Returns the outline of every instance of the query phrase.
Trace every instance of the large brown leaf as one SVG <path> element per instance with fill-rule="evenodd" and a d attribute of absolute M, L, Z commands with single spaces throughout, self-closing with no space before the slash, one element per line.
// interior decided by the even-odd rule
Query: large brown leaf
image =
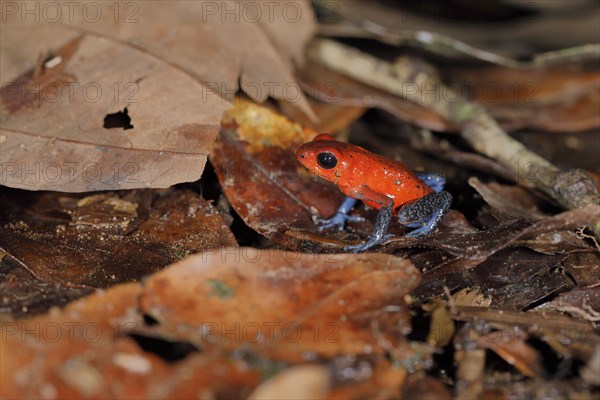
<path fill-rule="evenodd" d="M 3 80 L 0 141 L 3 166 L 0 183 L 18 188 L 78 191 L 167 186 L 180 182 L 197 180 L 200 175 L 216 134 L 222 111 L 230 105 L 222 96 L 231 99 L 240 84 L 249 96 L 261 102 L 269 96 L 292 102 L 308 114 L 312 114 L 290 71 L 291 67 L 270 42 L 269 36 L 301 30 L 283 51 L 289 60 L 299 61 L 300 49 L 314 31 L 314 19 L 307 3 L 280 4 L 269 12 L 280 14 L 277 25 L 265 29 L 266 23 L 252 13 L 258 9 L 257 4 L 218 2 L 132 2 L 120 4 L 90 2 L 78 5 L 76 12 L 62 12 L 58 22 L 44 18 L 20 19 L 21 7 L 43 11 L 39 2 L 19 3 L 15 14 L 7 13 L 2 30 L 3 61 L 1 65 Z M 107 129 L 105 116 L 125 111 L 131 119 L 132 130 Z M 286 18 L 291 8 L 298 10 L 297 19 Z M 81 10 L 98 10 L 93 19 Z M 268 19 L 270 14 L 265 11 L 259 15 Z M 122 120 L 117 126 L 128 126 Z"/>
<path fill-rule="evenodd" d="M 338 354 L 361 354 L 368 348 L 368 353 L 380 353 L 386 349 L 381 347 L 384 341 L 394 348 L 402 345 L 402 327 L 407 327 L 409 323 L 403 296 L 416 287 L 420 274 L 407 260 L 382 254 L 347 255 L 322 255 L 242 248 L 238 249 L 222 249 L 189 258 L 148 280 L 140 301 L 141 309 L 158 322 L 158 331 L 176 338 L 183 335 L 193 343 L 203 346 L 223 346 L 229 349 L 251 346 L 272 357 L 294 361 L 301 361 L 307 351 L 330 358 Z"/>
<path fill-rule="evenodd" d="M 43 68 L 40 73 L 28 72 L 2 88 L 3 101 L 0 105 L 2 124 L 0 132 L 2 167 L 0 183 L 12 187 L 76 192 L 125 188 L 167 187 L 177 182 L 198 180 L 218 129 L 216 124 L 227 104 L 201 84 L 171 65 L 136 49 L 97 36 L 79 36 L 58 50 L 61 63 L 53 68 Z M 108 129 L 104 127 L 107 113 L 128 112 L 133 129 Z M 7 41 L 4 45 L 10 50 L 23 43 Z M 65 29 L 56 26 L 54 35 L 61 34 Z M 25 95 L 27 89 L 33 95 Z"/>

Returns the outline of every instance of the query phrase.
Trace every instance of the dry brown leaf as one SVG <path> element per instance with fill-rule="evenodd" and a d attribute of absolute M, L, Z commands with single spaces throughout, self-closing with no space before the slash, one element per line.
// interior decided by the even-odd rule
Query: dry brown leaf
<path fill-rule="evenodd" d="M 456 307 L 453 316 L 454 320 L 470 322 L 485 330 L 493 329 L 512 332 L 514 337 L 536 337 L 546 342 L 556 351 L 566 358 L 574 358 L 586 361 L 590 359 L 596 346 L 600 343 L 600 338 L 590 323 L 571 318 L 563 314 L 552 312 L 522 312 L 489 308 L 473 307 Z"/>
<path fill-rule="evenodd" d="M 210 95 L 207 88 L 169 64 L 136 49 L 96 36 L 80 36 L 58 50 L 60 64 L 35 76 L 31 71 L 2 88 L 3 101 L 0 105 L 2 124 L 0 132 L 0 156 L 3 162 L 1 180 L 3 185 L 34 190 L 38 189 L 76 192 L 128 188 L 167 187 L 178 182 L 198 180 L 218 130 L 218 122 L 227 104 L 216 94 Z M 132 129 L 107 129 L 103 127 L 106 114 L 125 111 L 131 119 Z M 23 44 L 17 40 L 13 42 L 9 32 L 1 45 L 11 51 Z M 30 86 L 34 95 L 25 96 L 25 88 Z M 64 32 L 64 28 L 56 27 L 54 35 Z"/>
<path fill-rule="evenodd" d="M 297 74 L 304 89 L 307 94 L 325 104 L 343 107 L 381 108 L 404 121 L 429 129 L 441 131 L 446 131 L 454 129 L 443 118 L 436 113 L 412 102 L 366 84 L 320 65 L 312 60 L 308 60 L 304 68 L 300 69 Z"/>
<path fill-rule="evenodd" d="M 516 336 L 514 331 L 504 331 L 494 331 L 480 337 L 475 341 L 478 347 L 490 349 L 500 356 L 508 363 L 516 368 L 523 374 L 530 377 L 540 377 L 544 376 L 545 372 L 542 366 L 542 362 L 540 354 L 532 347 L 525 342 L 526 336 Z"/>
<path fill-rule="evenodd" d="M 369 367 L 367 363 L 359 358 L 352 362 L 352 358 L 347 358 L 337 365 L 338 382 L 329 394 L 328 399 L 333 400 L 360 399 L 385 399 L 397 397 L 404 383 L 409 375 L 406 368 L 399 367 L 385 358 L 382 357 L 373 367 Z"/>
<path fill-rule="evenodd" d="M 570 280 L 556 268 L 567 255 L 563 254 L 549 255 L 538 253 L 526 248 L 517 247 L 503 250 L 493 255 L 475 268 L 470 269 L 467 273 L 470 278 L 480 289 L 484 296 L 493 296 L 491 307 L 508 310 L 523 309 L 561 291 L 569 288 L 571 284 Z"/>
<path fill-rule="evenodd" d="M 430 330 L 425 341 L 429 344 L 440 348 L 445 346 L 451 342 L 455 332 L 454 324 L 443 301 L 439 299 L 435 299 L 423 306 L 424 310 L 429 312 L 431 316 Z"/>
<path fill-rule="evenodd" d="M 571 283 L 568 277 L 556 268 L 567 255 L 563 254 L 548 255 L 537 253 L 529 249 L 521 247 L 511 247 L 499 251 L 485 260 L 462 258 L 439 259 L 439 254 L 430 252 L 410 258 L 416 265 L 422 266 L 424 262 L 428 264 L 420 286 L 415 290 L 415 294 L 422 299 L 427 299 L 432 296 L 443 295 L 445 286 L 451 290 L 474 287 L 478 287 L 483 296 L 489 296 L 488 300 L 467 298 L 463 301 L 481 301 L 483 305 L 506 309 L 523 309 L 556 293 L 569 288 Z"/>
<path fill-rule="evenodd" d="M 504 185 L 493 182 L 485 184 L 475 177 L 471 177 L 468 182 L 484 199 L 488 204 L 498 211 L 501 217 L 524 218 L 532 221 L 536 221 L 549 216 L 540 209 L 540 205 L 544 202 L 538 197 L 518 186 L 514 186 Z"/>
<path fill-rule="evenodd" d="M 493 298 L 492 296 L 487 297 L 480 292 L 478 288 L 465 288 L 452 295 L 452 301 L 454 305 L 459 306 L 485 307 L 489 307 Z"/>
<path fill-rule="evenodd" d="M 430 399 L 443 400 L 448 400 L 452 399 L 452 395 L 449 389 L 441 380 L 428 376 L 423 376 L 419 374 L 413 374 L 408 377 L 402 391 L 401 399 L 412 400 Z"/>
<path fill-rule="evenodd" d="M 443 250 L 453 255 L 471 259 L 478 259 L 482 261 L 498 251 L 517 244 L 523 244 L 549 232 L 564 231 L 578 229 L 600 218 L 600 205 L 591 205 L 563 212 L 559 214 L 545 218 L 532 225 L 523 219 L 512 220 L 482 231 L 468 232 L 453 229 L 450 225 L 449 213 L 442 222 L 438 230 L 428 237 L 417 242 L 419 245 Z M 403 237 L 394 237 L 384 244 L 386 250 L 408 247 L 416 243 Z M 589 251 L 590 246 L 580 239 L 579 249 Z M 444 272 L 455 272 L 457 266 L 445 266 Z M 555 246 L 556 251 L 561 252 L 560 246 Z M 557 245 L 562 240 L 559 234 Z"/>
<path fill-rule="evenodd" d="M 578 287 L 585 287 L 597 285 L 600 268 L 600 251 L 589 251 L 587 252 L 576 252 L 570 254 L 568 258 L 563 261 L 563 266 L 571 277 L 576 283 Z"/>
<path fill-rule="evenodd" d="M 454 355 L 455 364 L 457 364 L 456 372 L 457 388 L 457 398 L 462 399 L 478 398 L 483 388 L 483 382 L 485 371 L 485 365 L 486 357 L 485 350 L 475 347 L 472 342 L 479 337 L 479 332 L 470 325 L 465 325 L 458 333 L 454 339 L 456 351 Z"/>
<path fill-rule="evenodd" d="M 21 20 L 18 13 L 7 15 L 0 44 L 3 50 L 2 129 L 0 136 L 3 163 L 1 184 L 20 188 L 80 191 L 149 187 L 162 187 L 199 178 L 217 132 L 221 114 L 230 105 L 218 93 L 231 99 L 239 84 L 254 100 L 263 101 L 269 96 L 294 103 L 306 113 L 313 115 L 290 71 L 291 67 L 274 48 L 258 19 L 252 20 L 252 4 L 232 2 L 182 2 L 85 3 L 78 12 L 61 14 L 64 20 L 50 22 L 43 18 Z M 314 30 L 314 17 L 305 3 L 290 2 L 270 11 L 280 14 L 296 7 L 298 12 L 297 20 L 282 14 L 276 27 L 269 27 L 270 34 L 301 30 L 287 52 L 289 58 L 297 59 L 303 41 L 309 38 Z M 133 129 L 106 129 L 105 116 L 126 111 Z M 98 16 L 92 20 L 81 9 L 97 8 Z M 40 2 L 22 2 L 19 7 L 40 8 Z M 227 16 L 225 9 L 234 9 L 233 15 Z"/>
<path fill-rule="evenodd" d="M 309 40 L 315 35 L 318 29 L 316 22 L 316 17 L 309 1 L 285 0 L 278 2 L 274 2 L 266 0 L 258 1 L 254 0 L 241 0 L 241 8 L 247 7 L 248 10 L 256 6 L 261 7 L 259 22 L 262 29 L 268 34 L 269 38 L 274 44 L 279 52 L 284 55 L 289 62 L 301 66 L 304 62 L 304 47 Z M 253 21 L 251 10 L 246 12 L 249 21 Z M 244 1 L 251 4 L 244 5 Z M 258 12 L 254 15 L 259 16 Z"/>
<path fill-rule="evenodd" d="M 600 386 L 600 345 L 596 347 L 596 348 L 592 357 L 589 361 L 587 365 L 581 369 L 581 375 L 584 381 L 593 385 L 597 387 Z"/>
<path fill-rule="evenodd" d="M 200 398 L 209 394 L 225 398 L 244 397 L 259 382 L 260 367 L 222 353 L 199 353 L 191 347 L 176 363 L 163 359 L 159 354 L 144 350 L 130 335 L 143 328 L 145 324 L 137 310 L 138 297 L 142 289 L 140 284 L 131 283 L 117 286 L 105 292 L 101 292 L 71 304 L 63 312 L 55 312 L 33 319 L 15 322 L 5 322 L 2 326 L 3 339 L 0 343 L 0 396 L 6 398 Z M 163 346 L 174 345 L 164 341 Z"/>
<path fill-rule="evenodd" d="M 502 24 L 492 19 L 500 17 L 500 5 L 510 8 L 510 4 L 497 3 L 492 9 L 479 2 L 446 3 L 425 4 L 420 9 L 408 7 L 403 3 L 391 2 L 353 1 L 337 0 L 319 2 L 330 23 L 348 21 L 358 28 L 350 32 L 363 38 L 367 32 L 370 36 L 391 44 L 411 44 L 445 56 L 459 58 L 470 57 L 501 64 L 518 64 L 513 58 L 504 58 L 521 56 L 532 49 L 557 49 L 589 43 L 596 43 L 599 9 L 593 6 L 593 0 L 574 2 L 556 2 L 514 3 L 520 6 L 530 7 L 534 14 L 520 18 L 508 19 Z M 564 9 L 559 11 L 543 8 L 548 4 L 557 4 Z M 472 14 L 480 14 L 479 18 L 465 23 L 465 18 L 473 18 Z M 462 17 L 450 17 L 454 13 Z M 482 50 L 470 47 L 475 45 Z M 511 13 L 504 7 L 505 12 Z M 499 36 L 504 40 L 498 41 Z"/>
<path fill-rule="evenodd" d="M 541 310 L 554 310 L 568 313 L 574 317 L 594 323 L 600 321 L 600 283 L 596 283 L 594 287 L 576 288 L 570 291 L 562 293 L 556 298 L 540 307 Z"/>
<path fill-rule="evenodd" d="M 407 260 L 383 254 L 345 255 L 319 255 L 247 248 L 218 250 L 191 257 L 148 279 L 140 301 L 142 311 L 157 321 L 156 331 L 174 338 L 183 336 L 189 341 L 205 348 L 214 346 L 232 349 L 249 346 L 272 357 L 297 362 L 303 360 L 307 352 L 329 358 L 339 354 L 379 354 L 383 351 L 389 351 L 401 358 L 405 358 L 402 328 L 408 326 L 407 311 L 403 296 L 411 291 L 417 284 L 420 274 Z"/>
<path fill-rule="evenodd" d="M 489 108 L 491 114 L 495 116 L 503 127 L 510 131 L 527 128 L 551 132 L 566 133 L 597 129 L 600 125 L 600 117 L 597 111 L 600 106 L 600 89 L 595 89 L 572 100 L 566 100 L 556 103 L 534 105 L 530 107 L 524 107 L 519 104 L 507 106 L 500 105 Z"/>
<path fill-rule="evenodd" d="M 596 69 L 569 68 L 568 66 L 531 69 L 514 69 L 498 66 L 488 66 L 477 68 L 451 68 L 443 72 L 450 74 L 449 80 L 461 87 L 460 94 L 485 106 L 504 128 L 512 131 L 525 128 L 538 129 L 551 132 L 576 132 L 600 127 L 600 116 L 597 111 L 600 106 L 600 79 Z"/>
<path fill-rule="evenodd" d="M 301 92 L 292 89 L 297 86 L 286 59 L 301 63 L 303 46 L 316 31 L 315 16 L 305 0 L 277 2 L 218 0 L 200 2 L 176 1 L 160 1 L 156 2 L 134 1 L 117 5 L 85 1 L 78 5 L 80 9 L 70 15 L 66 12 L 61 13 L 57 21 L 49 21 L 45 18 L 21 20 L 20 16 L 21 8 L 14 14 L 7 15 L 6 25 L 25 31 L 38 26 L 46 31 L 39 44 L 29 49 L 37 56 L 40 51 L 47 50 L 45 43 L 65 44 L 67 40 L 60 42 L 53 38 L 58 34 L 51 29 L 59 24 L 65 29 L 66 37 L 85 32 L 97 34 L 145 51 L 159 58 L 178 66 L 218 93 L 231 100 L 239 85 L 253 100 L 264 101 L 268 96 L 293 102 L 310 114 L 309 109 Z M 20 3 L 22 8 L 34 9 L 37 4 L 33 1 Z M 98 10 L 97 15 L 89 16 L 83 9 Z M 14 57 L 23 59 L 23 49 L 18 49 Z M 8 81 L 14 77 L 7 76 Z"/>
<path fill-rule="evenodd" d="M 309 97 L 308 101 L 311 107 L 317 116 L 319 121 L 317 122 L 312 121 L 297 108 L 292 106 L 288 103 L 284 102 L 279 103 L 280 111 L 290 119 L 297 122 L 303 126 L 313 129 L 319 132 L 323 132 L 334 133 L 344 131 L 363 115 L 368 109 L 360 106 L 347 106 L 329 103 L 321 102 L 314 100 Z"/>

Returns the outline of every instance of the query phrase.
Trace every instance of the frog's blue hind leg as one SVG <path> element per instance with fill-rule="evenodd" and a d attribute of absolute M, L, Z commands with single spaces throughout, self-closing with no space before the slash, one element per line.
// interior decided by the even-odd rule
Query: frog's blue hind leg
<path fill-rule="evenodd" d="M 431 193 L 420 199 L 404 205 L 399 211 L 398 216 L 398 220 L 402 225 L 416 229 L 406 234 L 407 237 L 420 238 L 430 234 L 436 227 L 446 213 L 450 206 L 452 201 L 452 195 L 445 191 Z"/>
<path fill-rule="evenodd" d="M 441 192 L 443 189 L 446 182 L 446 179 L 442 176 L 438 174 L 431 172 L 418 172 L 414 174 L 436 192 Z"/>
<path fill-rule="evenodd" d="M 344 251 L 350 251 L 356 253 L 365 251 L 386 240 L 391 235 L 387 235 L 388 228 L 392 219 L 393 202 L 391 200 L 388 204 L 384 205 L 380 210 L 377 217 L 374 230 L 368 238 L 366 242 L 356 245 L 350 245 L 343 248 Z"/>
<path fill-rule="evenodd" d="M 339 207 L 334 216 L 328 219 L 318 219 L 317 224 L 319 225 L 319 229 L 321 230 L 333 227 L 337 227 L 338 230 L 343 230 L 345 225 L 347 221 L 361 221 L 364 219 L 359 216 L 354 216 L 348 215 L 351 210 L 357 202 L 357 199 L 350 197 L 346 197 Z"/>

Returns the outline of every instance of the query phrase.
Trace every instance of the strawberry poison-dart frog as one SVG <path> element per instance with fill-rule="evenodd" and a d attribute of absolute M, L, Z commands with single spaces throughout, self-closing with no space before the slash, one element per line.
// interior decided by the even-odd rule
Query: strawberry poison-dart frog
<path fill-rule="evenodd" d="M 332 218 L 317 220 L 322 229 L 333 227 L 342 230 L 347 221 L 359 220 L 360 217 L 347 215 L 358 200 L 363 201 L 366 205 L 379 210 L 374 230 L 364 243 L 344 247 L 344 250 L 356 252 L 365 251 L 387 239 L 387 231 L 393 215 L 397 215 L 399 221 L 402 225 L 415 229 L 405 236 L 416 238 L 424 237 L 434 230 L 449 208 L 452 201 L 450 193 L 442 190 L 446 180 L 440 175 L 429 173 L 414 173 L 402 162 L 391 160 L 369 152 L 361 147 L 337 141 L 330 135 L 320 134 L 310 142 L 303 144 L 296 152 L 297 159 L 302 165 L 324 179 L 337 185 L 342 192 L 347 196 Z"/>

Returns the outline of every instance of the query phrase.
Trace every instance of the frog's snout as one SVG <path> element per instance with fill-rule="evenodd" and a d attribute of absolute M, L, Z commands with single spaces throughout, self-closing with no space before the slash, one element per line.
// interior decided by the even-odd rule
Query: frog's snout
<path fill-rule="evenodd" d="M 296 150 L 296 159 L 299 161 L 303 160 L 307 158 L 307 150 L 304 144 Z"/>

